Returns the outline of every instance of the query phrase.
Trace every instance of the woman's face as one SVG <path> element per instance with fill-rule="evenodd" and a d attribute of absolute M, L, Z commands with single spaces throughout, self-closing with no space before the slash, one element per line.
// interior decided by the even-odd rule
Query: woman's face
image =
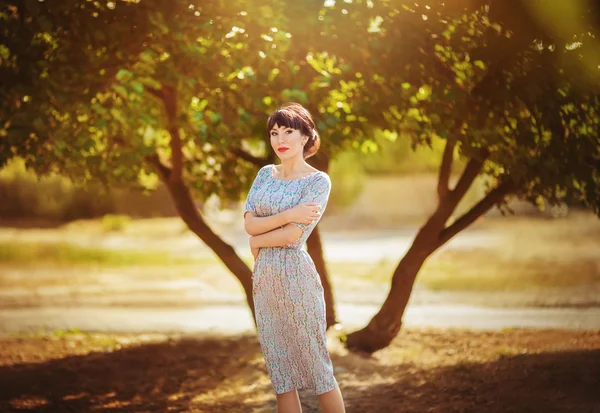
<path fill-rule="evenodd" d="M 306 142 L 307 138 L 301 134 L 300 130 L 297 130 L 283 126 L 279 127 L 276 123 L 270 131 L 270 136 L 271 146 L 279 158 L 283 160 L 292 158 L 296 156 L 303 156 L 304 143 Z"/>

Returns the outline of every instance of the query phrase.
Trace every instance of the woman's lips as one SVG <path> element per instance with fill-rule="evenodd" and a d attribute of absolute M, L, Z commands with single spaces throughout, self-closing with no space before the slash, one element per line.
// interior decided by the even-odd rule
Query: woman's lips
<path fill-rule="evenodd" d="M 290 149 L 288 148 L 279 148 L 278 151 L 283 153 L 284 152 L 285 152 Z"/>

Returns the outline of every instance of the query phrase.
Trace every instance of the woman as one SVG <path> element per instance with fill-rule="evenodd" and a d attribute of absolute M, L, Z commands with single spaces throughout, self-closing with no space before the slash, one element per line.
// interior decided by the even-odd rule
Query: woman
<path fill-rule="evenodd" d="M 311 388 L 317 396 L 322 412 L 329 413 L 345 412 L 343 400 L 335 378 L 326 343 L 325 302 L 321 282 L 312 260 L 302 246 L 320 219 L 328 201 L 331 185 L 328 175 L 308 165 L 304 160 L 316 153 L 320 145 L 320 140 L 309 112 L 299 104 L 285 104 L 268 118 L 267 130 L 272 148 L 281 160 L 281 165 L 267 165 L 260 170 L 249 192 L 244 213 L 246 231 L 251 235 L 249 243 L 255 260 L 253 275 L 253 295 L 259 339 L 270 378 L 277 397 L 278 412 L 293 413 L 302 411 L 297 389 Z"/>

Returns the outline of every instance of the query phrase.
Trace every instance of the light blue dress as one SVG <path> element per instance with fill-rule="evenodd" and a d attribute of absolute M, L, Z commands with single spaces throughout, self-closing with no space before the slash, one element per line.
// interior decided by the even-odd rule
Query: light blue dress
<path fill-rule="evenodd" d="M 280 394 L 297 389 L 311 389 L 318 395 L 335 389 L 337 385 L 330 357 L 327 349 L 325 303 L 322 284 L 310 255 L 302 248 L 318 221 L 307 224 L 293 223 L 304 231 L 297 241 L 284 247 L 261 248 L 253 269 L 253 294 L 259 341 L 265 358 L 267 369 L 276 394 Z M 295 180 L 280 180 L 274 177 L 275 165 L 267 165 L 260 170 L 248 194 L 244 214 L 248 211 L 259 217 L 271 216 L 305 202 L 315 202 L 321 205 L 321 214 L 325 211 L 331 188 L 331 181 L 327 174 L 320 171 Z"/>

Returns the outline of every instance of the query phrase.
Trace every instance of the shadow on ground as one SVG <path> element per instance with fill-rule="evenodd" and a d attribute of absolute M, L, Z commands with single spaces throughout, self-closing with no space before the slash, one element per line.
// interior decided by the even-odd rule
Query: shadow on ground
<path fill-rule="evenodd" d="M 185 338 L 131 346 L 107 352 L 99 351 L 81 355 L 69 355 L 38 362 L 18 362 L 0 367 L 0 412 L 119 412 L 274 412 L 275 404 L 256 337 L 252 336 L 218 338 Z M 443 367 L 428 367 L 405 361 L 383 365 L 379 359 L 354 354 L 334 354 L 337 376 L 346 400 L 348 412 L 420 412 L 477 412 L 556 413 L 561 412 L 600 413 L 600 350 L 576 351 L 500 356 L 494 361 L 482 363 L 461 363 Z M 304 412 L 317 412 L 315 399 L 303 391 Z"/>
<path fill-rule="evenodd" d="M 501 357 L 497 361 L 482 363 L 466 363 L 440 368 L 425 369 L 417 368 L 410 364 L 380 368 L 375 372 L 363 372 L 364 385 L 345 387 L 344 392 L 349 412 L 449 413 L 453 412 L 486 413 L 556 413 L 560 412 L 587 413 L 600 413 L 600 350 L 588 350 L 553 353 L 529 354 Z M 369 375 L 376 374 L 382 382 L 392 377 L 391 383 L 370 384 Z"/>

